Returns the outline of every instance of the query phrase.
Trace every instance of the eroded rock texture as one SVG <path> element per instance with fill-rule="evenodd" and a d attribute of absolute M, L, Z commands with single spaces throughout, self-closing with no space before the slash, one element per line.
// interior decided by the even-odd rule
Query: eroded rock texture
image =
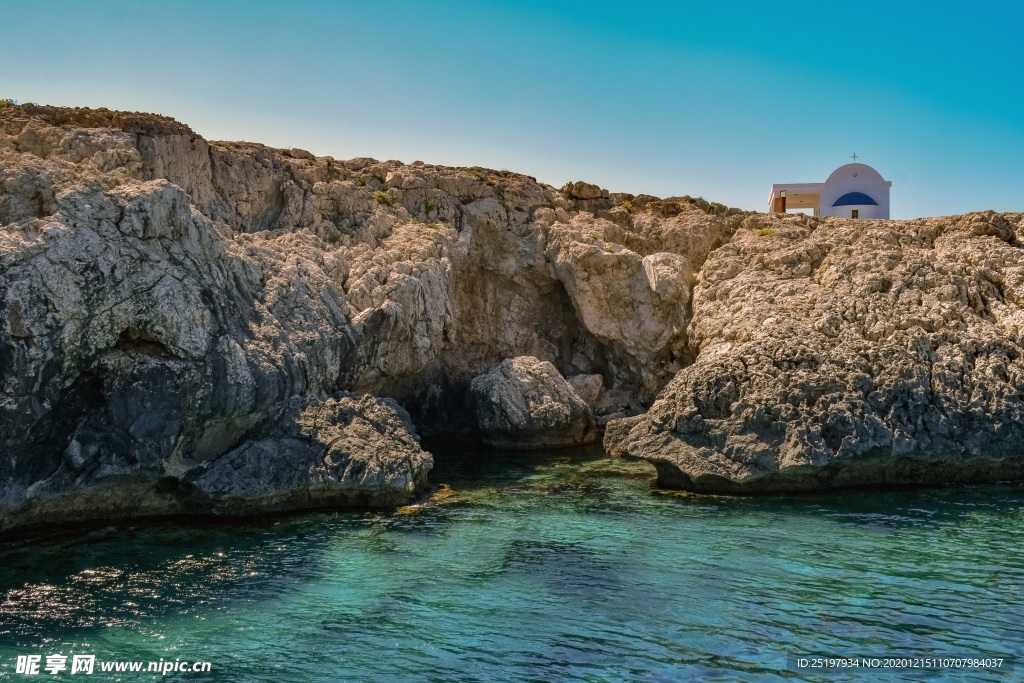
<path fill-rule="evenodd" d="M 689 332 L 697 360 L 674 377 L 645 416 L 609 424 L 605 443 L 609 451 L 652 461 L 664 485 L 704 491 L 742 492 L 813 489 L 862 485 L 983 481 L 1024 475 L 1024 361 L 1022 357 L 1024 263 L 1019 241 L 1023 216 L 988 212 L 950 218 L 890 221 L 790 218 L 781 223 L 750 217 L 730 243 L 715 251 L 704 265 L 697 284 Z"/>
<path fill-rule="evenodd" d="M 559 190 L 515 173 L 360 158 L 345 161 L 247 143 L 209 142 L 174 120 L 152 115 L 27 105 L 0 112 L 0 526 L 95 516 L 403 502 L 424 488 L 430 463 L 399 403 L 422 434 L 469 437 L 482 432 L 471 383 L 508 360 L 528 356 L 559 378 L 539 395 L 567 409 L 549 422 L 517 421 L 492 443 L 509 448 L 586 441 L 594 424 L 605 425 L 608 451 L 653 461 L 663 484 L 705 490 L 749 491 L 883 483 L 979 480 L 1020 475 L 1021 214 L 982 214 L 912 221 L 849 221 L 749 214 L 698 199 L 622 195 L 579 181 Z"/>
<path fill-rule="evenodd" d="M 600 419 L 642 412 L 676 371 L 690 361 L 686 332 L 694 273 L 711 250 L 728 240 L 743 216 L 696 200 L 667 201 L 609 193 L 581 183 L 563 192 L 514 173 L 357 159 L 342 161 L 254 144 L 208 142 L 180 123 L 154 115 L 26 105 L 0 111 L 0 511 L 1 524 L 47 520 L 53 511 L 104 487 L 135 487 L 138 511 L 175 511 L 193 506 L 199 473 L 219 471 L 268 435 L 303 429 L 292 405 L 313 405 L 342 391 L 392 397 L 408 408 L 422 431 L 471 436 L 474 428 L 463 409 L 470 381 L 508 358 L 528 355 L 552 364 L 563 377 L 596 376 L 582 381 Z M 240 476 L 231 495 L 239 501 L 269 496 L 255 479 Z M 414 489 L 423 486 L 423 470 L 410 471 Z M 336 496 L 340 505 L 359 498 L 349 492 Z M 88 502 L 75 513 L 88 517 Z"/>
<path fill-rule="evenodd" d="M 407 412 L 392 400 L 344 394 L 339 397 L 303 404 L 297 400 L 289 406 L 287 418 L 255 432 L 239 447 L 190 471 L 188 483 L 216 502 L 220 509 L 242 511 L 311 507 L 320 504 L 378 505 L 401 504 L 426 485 L 426 477 L 432 465 L 431 455 L 422 450 Z"/>
<path fill-rule="evenodd" d="M 489 446 L 502 449 L 531 449 L 575 446 L 593 442 L 596 437 L 595 422 L 591 408 L 551 363 L 531 357 L 520 357 L 506 360 L 493 370 L 477 377 L 470 384 L 470 405 L 482 441 Z"/>

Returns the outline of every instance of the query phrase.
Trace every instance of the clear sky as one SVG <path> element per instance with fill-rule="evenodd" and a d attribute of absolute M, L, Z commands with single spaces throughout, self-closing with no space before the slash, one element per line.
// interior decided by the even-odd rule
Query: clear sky
<path fill-rule="evenodd" d="M 666 196 L 688 194 L 748 209 L 765 210 L 772 182 L 820 182 L 854 153 L 892 180 L 893 218 L 959 213 L 982 209 L 1024 211 L 1024 2 L 863 1 L 796 3 L 737 2 L 469 1 L 350 1 L 26 2 L 0 0 L 5 30 L 0 68 L 0 96 L 27 102 L 151 111 L 176 117 L 209 139 L 249 140 L 343 158 L 358 156 L 515 170 L 557 186 L 579 178 L 618 191 Z"/>

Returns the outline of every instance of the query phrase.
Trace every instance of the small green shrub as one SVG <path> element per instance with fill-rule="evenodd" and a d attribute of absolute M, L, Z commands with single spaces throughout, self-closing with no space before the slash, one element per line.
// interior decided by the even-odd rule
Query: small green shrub
<path fill-rule="evenodd" d="M 469 170 L 470 174 L 489 185 L 494 185 L 495 183 L 494 179 L 487 175 L 482 169 L 477 168 L 473 168 Z"/>
<path fill-rule="evenodd" d="M 10 106 L 16 105 L 17 101 L 13 99 L 7 98 L 2 98 L 0 101 L 0 110 L 4 109 Z"/>
<path fill-rule="evenodd" d="M 425 212 L 429 213 L 435 211 L 437 208 L 437 203 L 430 199 L 426 199 L 424 202 L 424 208 Z"/>
<path fill-rule="evenodd" d="M 435 231 L 440 230 L 440 226 L 438 224 L 434 223 L 427 223 L 426 226 L 428 228 Z"/>
<path fill-rule="evenodd" d="M 703 199 L 703 197 L 699 197 L 695 198 L 686 194 L 685 196 L 673 198 L 672 199 L 690 204 L 699 208 L 707 213 L 711 213 L 711 203 Z"/>
<path fill-rule="evenodd" d="M 393 199 L 389 193 L 382 191 L 374 191 L 374 197 L 379 204 L 391 207 L 393 204 Z"/>
<path fill-rule="evenodd" d="M 410 221 L 413 225 L 421 223 L 417 217 L 413 216 Z"/>
<path fill-rule="evenodd" d="M 757 235 L 760 236 L 767 236 L 771 235 L 773 231 L 771 229 L 767 228 L 763 228 L 763 229 L 758 230 Z"/>
<path fill-rule="evenodd" d="M 365 175 L 361 175 L 357 177 L 356 182 L 357 186 L 358 186 L 362 187 L 366 185 L 367 180 Z"/>
<path fill-rule="evenodd" d="M 611 246 L 608 246 L 604 247 L 603 251 L 607 253 L 613 253 L 614 251 L 612 247 Z"/>
<path fill-rule="evenodd" d="M 628 211 L 632 211 L 634 208 L 634 204 L 629 200 L 625 200 L 622 202 L 622 206 Z"/>

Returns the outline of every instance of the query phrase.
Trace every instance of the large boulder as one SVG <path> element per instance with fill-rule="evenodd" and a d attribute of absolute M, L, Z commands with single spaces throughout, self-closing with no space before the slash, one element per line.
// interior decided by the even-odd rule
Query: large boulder
<path fill-rule="evenodd" d="M 505 360 L 493 370 L 474 379 L 470 386 L 470 398 L 479 436 L 486 445 L 501 449 L 538 449 L 579 445 L 593 442 L 596 437 L 594 417 L 591 409 L 551 363 L 526 356 Z"/>
<path fill-rule="evenodd" d="M 339 397 L 293 406 L 279 423 L 218 459 L 207 463 L 188 474 L 187 480 L 210 499 L 217 511 L 243 511 L 338 505 L 378 507 L 407 503 L 427 485 L 427 475 L 433 464 L 431 455 L 422 449 L 408 413 L 391 399 L 343 394 Z"/>

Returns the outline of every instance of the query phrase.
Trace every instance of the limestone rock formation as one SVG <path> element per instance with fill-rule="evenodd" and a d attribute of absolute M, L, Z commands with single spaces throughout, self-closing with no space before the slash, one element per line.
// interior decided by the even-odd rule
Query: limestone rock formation
<path fill-rule="evenodd" d="M 599 186 L 581 181 L 577 181 L 572 183 L 568 183 L 562 188 L 562 192 L 574 199 L 592 199 L 605 198 L 609 196 L 608 191 L 601 188 Z"/>
<path fill-rule="evenodd" d="M 374 506 L 402 504 L 426 485 L 427 474 L 432 466 L 432 456 L 421 449 L 408 413 L 392 400 L 343 394 L 338 398 L 315 401 L 303 406 L 295 402 L 281 419 L 223 456 L 191 471 L 188 482 L 208 497 L 217 511 L 247 511 L 344 504 L 349 505 Z"/>
<path fill-rule="evenodd" d="M 864 485 L 983 481 L 1024 476 L 1024 259 L 1021 247 L 1022 215 L 986 212 L 959 217 L 896 222 L 798 218 L 779 220 L 749 219 L 731 242 L 710 255 L 698 278 L 689 333 L 697 355 L 694 363 L 677 374 L 644 417 L 609 423 L 605 439 L 608 450 L 654 462 L 663 485 L 702 491 L 735 492 L 818 489 Z"/>
<path fill-rule="evenodd" d="M 490 372 L 480 375 L 471 382 L 469 393 L 476 426 L 481 440 L 492 448 L 523 450 L 581 445 L 595 441 L 596 435 L 594 418 L 591 409 L 551 363 L 531 357 L 518 357 L 505 360 Z"/>
<path fill-rule="evenodd" d="M 641 412 L 687 358 L 674 334 L 684 328 L 692 272 L 672 283 L 670 269 L 686 260 L 692 270 L 736 229 L 743 217 L 684 202 L 663 202 L 622 195 L 577 188 L 587 199 L 566 194 L 523 175 L 477 168 L 459 169 L 361 158 L 344 161 L 255 144 L 208 142 L 181 123 L 156 115 L 24 105 L 4 108 L 0 122 L 0 453 L 0 525 L 29 522 L 45 497 L 84 517 L 111 512 L 87 492 L 135 486 L 139 514 L 190 509 L 196 472 L 209 471 L 284 420 L 294 400 L 306 405 L 341 391 L 392 397 L 410 409 L 420 431 L 471 436 L 464 404 L 470 380 L 506 358 L 528 355 L 552 363 L 562 376 L 601 375 L 603 389 L 596 406 L 600 419 Z M 610 275 L 600 291 L 585 283 L 591 268 Z M 625 321 L 616 309 L 625 301 L 633 311 Z M 161 498 L 145 497 L 159 481 Z"/>
<path fill-rule="evenodd" d="M 693 198 L 618 194 L 578 181 L 559 190 L 517 173 L 360 158 L 342 161 L 300 150 L 206 140 L 181 123 L 156 115 L 24 105 L 0 109 L 0 456 L 0 528 L 56 519 L 312 505 L 400 502 L 425 487 L 429 458 L 413 449 L 414 433 L 398 411 L 348 394 L 390 397 L 406 408 L 423 437 L 474 435 L 471 382 L 507 359 L 533 356 L 545 379 L 525 382 L 551 396 L 552 413 L 533 418 L 526 388 L 517 400 L 527 409 L 514 428 L 540 445 L 583 441 L 604 423 L 609 451 L 653 461 L 663 484 L 706 490 L 750 491 L 878 483 L 977 480 L 1019 475 L 1022 303 L 1021 215 L 984 213 L 913 221 L 859 221 L 751 214 Z M 330 428 L 308 427 L 316 410 L 332 414 Z"/>
<path fill-rule="evenodd" d="M 55 523 L 94 518 L 113 519 L 162 514 L 241 514 L 324 507 L 390 507 L 409 502 L 428 486 L 427 475 L 433 464 L 431 455 L 422 450 L 408 414 L 392 400 L 341 393 L 335 398 L 308 401 L 291 399 L 279 418 L 252 431 L 241 445 L 214 459 L 206 460 L 176 476 L 157 464 L 141 463 L 133 468 L 125 467 L 114 449 L 91 452 L 91 460 L 75 464 L 70 461 L 83 455 L 76 440 L 57 472 L 22 491 L 9 489 L 0 530 L 28 524 Z"/>
<path fill-rule="evenodd" d="M 604 389 L 603 378 L 600 374 L 578 374 L 566 378 L 571 387 L 590 408 L 594 409 L 598 404 L 599 399 Z"/>
<path fill-rule="evenodd" d="M 609 420 L 605 426 L 605 431 L 603 436 L 602 445 L 606 453 L 612 457 L 629 457 L 628 445 L 630 433 L 633 427 L 643 419 L 642 415 L 627 417 L 621 417 Z"/>

